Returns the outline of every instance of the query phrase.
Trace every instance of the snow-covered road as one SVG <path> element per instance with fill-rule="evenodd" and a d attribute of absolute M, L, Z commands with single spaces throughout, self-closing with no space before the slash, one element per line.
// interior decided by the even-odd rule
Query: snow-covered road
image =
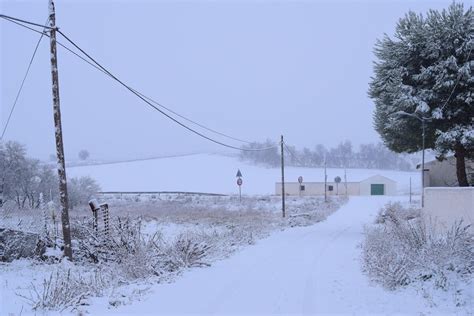
<path fill-rule="evenodd" d="M 157 284 L 145 300 L 108 311 L 131 314 L 144 313 L 160 315 L 175 314 L 213 314 L 217 315 L 232 314 L 319 314 L 332 313 L 355 314 L 375 314 L 414 313 L 426 311 L 425 301 L 418 295 L 411 295 L 406 291 L 389 292 L 376 285 L 370 283 L 362 273 L 360 265 L 360 245 L 364 224 L 372 222 L 374 216 L 380 207 L 393 198 L 385 197 L 352 197 L 348 203 L 324 222 L 308 227 L 290 229 L 273 235 L 241 251 L 230 258 L 216 263 L 210 268 L 194 269 L 186 273 L 173 284 Z M 98 306 L 91 306 L 92 313 Z"/>

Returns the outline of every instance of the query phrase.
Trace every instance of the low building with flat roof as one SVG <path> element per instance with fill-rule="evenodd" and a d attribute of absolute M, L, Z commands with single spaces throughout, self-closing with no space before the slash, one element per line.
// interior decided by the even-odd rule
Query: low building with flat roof
<path fill-rule="evenodd" d="M 393 180 L 380 175 L 375 175 L 358 182 L 346 182 L 342 181 L 338 183 L 334 181 L 328 181 L 326 184 L 326 194 L 331 195 L 397 195 L 397 183 Z M 285 195 L 302 196 L 325 195 L 325 182 L 304 182 L 300 184 L 299 182 L 285 182 Z M 281 195 L 282 183 L 278 181 L 275 185 L 275 192 L 277 195 Z"/>

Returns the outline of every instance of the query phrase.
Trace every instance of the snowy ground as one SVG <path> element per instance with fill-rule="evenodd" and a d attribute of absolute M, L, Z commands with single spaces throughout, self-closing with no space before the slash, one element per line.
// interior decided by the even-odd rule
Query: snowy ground
<path fill-rule="evenodd" d="M 234 252 L 251 245 L 274 232 L 294 226 L 313 224 L 323 220 L 345 202 L 344 198 L 332 198 L 329 204 L 321 197 L 288 198 L 287 203 L 287 220 L 281 218 L 281 199 L 275 196 L 261 196 L 245 197 L 241 202 L 234 196 L 215 197 L 197 196 L 177 196 L 171 195 L 152 199 L 142 197 L 138 199 L 108 200 L 111 212 L 112 222 L 120 218 L 128 217 L 140 222 L 142 231 L 148 238 L 158 232 L 167 242 L 173 242 L 181 234 L 188 234 L 192 236 L 209 238 L 206 243 L 212 247 L 204 262 L 212 264 L 217 260 L 225 259 Z M 73 275 L 80 275 L 87 278 L 98 269 L 109 281 L 109 285 L 99 295 L 103 296 L 110 306 L 126 304 L 145 297 L 142 292 L 152 284 L 159 282 L 168 282 L 175 279 L 182 271 L 167 272 L 157 277 L 151 276 L 144 279 L 128 279 L 119 272 L 121 266 L 98 265 L 85 262 L 77 262 L 73 265 L 47 264 L 30 260 L 19 260 L 12 263 L 0 264 L 0 297 L 1 301 L 0 314 L 15 314 L 31 312 L 31 306 L 26 298 L 36 298 L 33 285 L 41 296 L 43 280 L 59 271 L 63 276 L 70 268 Z M 0 226 L 27 231 L 41 233 L 43 226 L 42 214 L 39 210 L 20 211 L 11 210 L 2 215 Z M 91 212 L 87 208 L 71 210 L 71 226 L 75 232 L 77 223 L 85 223 Z M 83 310 L 88 310 L 87 305 Z"/>
<path fill-rule="evenodd" d="M 387 202 L 394 198 L 382 197 L 352 197 L 349 202 L 324 222 L 308 227 L 302 227 L 277 233 L 253 246 L 245 249 L 228 259 L 219 262 L 209 268 L 192 270 L 173 284 L 160 284 L 152 286 L 145 300 L 118 308 L 112 308 L 108 302 L 98 299 L 89 309 L 92 314 L 118 313 L 133 314 L 193 314 L 200 315 L 207 314 L 220 315 L 231 314 L 254 315 L 277 314 L 391 314 L 469 314 L 474 310 L 472 300 L 462 307 L 454 307 L 452 293 L 441 293 L 433 300 L 427 299 L 413 287 L 391 292 L 371 283 L 361 270 L 359 245 L 362 239 L 363 226 L 372 222 L 377 211 Z"/>
<path fill-rule="evenodd" d="M 154 279 L 126 283 L 107 292 L 103 296 L 89 299 L 79 310 L 95 315 L 112 314 L 212 314 L 216 315 L 233 314 L 255 315 L 272 314 L 408 314 L 426 315 L 453 314 L 464 315 L 472 313 L 473 307 L 472 287 L 463 290 L 472 295 L 461 298 L 465 304 L 456 308 L 455 303 L 460 301 L 456 293 L 410 286 L 394 291 L 389 291 L 371 282 L 361 269 L 361 253 L 360 244 L 363 238 L 363 226 L 372 223 L 379 209 L 389 201 L 407 202 L 407 197 L 350 197 L 349 202 L 324 221 L 311 226 L 274 230 L 268 238 L 257 240 L 255 244 L 242 247 L 229 257 L 213 262 L 211 267 L 189 269 L 177 278 L 172 278 L 173 283 L 165 282 L 157 283 Z M 24 299 L 15 294 L 27 295 L 30 283 L 39 284 L 52 271 L 56 271 L 58 265 L 36 264 L 28 259 L 0 265 L 1 286 L 0 314 L 27 314 L 32 313 Z M 149 213 L 150 202 L 141 205 L 136 215 L 146 220 L 146 231 L 152 232 L 158 229 L 170 237 L 180 230 L 192 228 L 194 222 L 202 228 L 211 223 L 221 223 L 221 228 L 226 227 L 229 222 L 221 222 L 226 218 L 236 222 L 240 209 L 227 209 L 228 217 L 211 215 L 223 207 L 212 198 L 207 198 L 191 205 L 201 204 L 196 213 L 174 206 L 176 213 L 162 221 L 154 221 L 153 217 L 162 218 L 163 213 Z M 311 205 L 318 205 L 316 201 L 292 199 L 288 202 L 292 212 L 297 213 Z M 264 205 L 275 213 L 277 200 L 261 201 L 262 197 L 247 205 L 255 205 L 254 212 Z M 115 206 L 122 216 L 128 211 L 125 203 L 120 210 L 120 200 Z M 87 266 L 75 266 L 75 270 L 86 273 Z M 164 212 L 169 212 L 165 204 L 157 203 Z M 208 213 L 201 213 L 213 205 L 218 205 Z M 194 216 L 208 219 L 199 222 Z"/>
<path fill-rule="evenodd" d="M 281 180 L 280 168 L 270 168 L 255 166 L 242 162 L 238 158 L 211 154 L 198 154 L 179 157 L 155 159 L 109 164 L 72 167 L 68 168 L 68 177 L 90 176 L 97 180 L 104 191 L 188 191 L 233 194 L 238 194 L 238 188 L 234 180 L 238 168 L 243 172 L 243 180 L 242 193 L 250 195 L 259 194 L 274 194 L 275 183 Z M 419 172 L 405 172 L 390 170 L 360 169 L 347 169 L 347 181 L 359 181 L 374 175 L 379 174 L 395 180 L 400 194 L 408 194 L 410 177 L 412 178 L 413 192 L 419 192 L 420 176 Z M 306 182 L 324 182 L 324 170 L 320 168 L 309 168 L 287 167 L 285 171 L 285 180 L 297 182 L 298 176 L 303 176 Z M 344 169 L 329 168 L 327 172 L 329 181 L 338 176 L 344 178 Z"/>

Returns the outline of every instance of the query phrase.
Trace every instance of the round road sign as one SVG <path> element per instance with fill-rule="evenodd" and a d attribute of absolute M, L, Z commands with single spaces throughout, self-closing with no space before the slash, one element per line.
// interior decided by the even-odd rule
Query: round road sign
<path fill-rule="evenodd" d="M 237 185 L 240 186 L 241 186 L 243 182 L 241 178 L 238 178 L 237 181 Z"/>
<path fill-rule="evenodd" d="M 303 181 L 303 177 L 301 176 L 298 177 L 298 182 L 301 184 Z"/>

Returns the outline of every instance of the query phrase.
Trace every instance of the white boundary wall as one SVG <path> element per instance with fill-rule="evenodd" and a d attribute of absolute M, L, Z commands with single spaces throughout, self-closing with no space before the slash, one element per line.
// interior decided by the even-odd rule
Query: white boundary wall
<path fill-rule="evenodd" d="M 392 196 L 397 195 L 397 183 L 389 178 L 379 175 L 375 175 L 359 182 L 347 182 L 347 195 L 355 196 L 360 195 L 371 195 L 371 184 L 384 184 L 384 195 L 390 195 Z M 299 191 L 300 184 L 297 182 L 285 182 L 285 195 L 300 195 L 304 196 L 317 195 L 324 195 L 324 182 L 303 182 L 302 185 L 306 186 L 304 191 Z M 341 183 L 337 184 L 333 182 L 327 182 L 327 186 L 333 186 L 333 191 L 327 191 L 327 195 L 346 195 L 346 184 L 343 180 Z M 281 182 L 277 182 L 275 185 L 275 195 L 281 195 Z"/>
<path fill-rule="evenodd" d="M 470 230 L 474 232 L 474 187 L 430 187 L 424 189 L 425 195 L 423 213 L 426 220 L 431 221 L 437 224 L 438 228 L 444 229 L 448 229 L 457 221 L 463 220 L 464 224 L 468 224 L 472 225 Z"/>
<path fill-rule="evenodd" d="M 302 183 L 306 189 L 300 192 L 299 189 L 300 184 L 297 182 L 285 182 L 285 194 L 292 196 L 299 196 L 297 195 L 305 196 L 324 195 L 324 182 L 310 182 Z M 346 195 L 346 186 L 344 182 L 337 184 L 333 182 L 328 182 L 327 185 L 329 186 L 333 186 L 333 191 L 327 191 L 327 195 Z M 360 195 L 360 189 L 359 191 L 360 184 L 357 182 L 347 182 L 347 195 Z M 275 185 L 275 195 L 281 195 L 281 182 L 277 182 Z"/>

